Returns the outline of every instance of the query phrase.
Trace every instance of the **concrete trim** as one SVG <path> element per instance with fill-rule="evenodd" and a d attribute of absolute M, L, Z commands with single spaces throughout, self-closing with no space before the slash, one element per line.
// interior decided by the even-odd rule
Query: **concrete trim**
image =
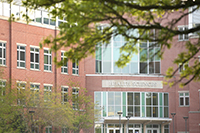
<path fill-rule="evenodd" d="M 0 41 L 0 42 L 5 43 L 7 43 L 7 41 L 1 40 Z"/>
<path fill-rule="evenodd" d="M 86 74 L 87 77 L 92 77 L 92 76 L 96 77 L 100 77 L 103 76 L 101 77 L 106 76 L 113 76 L 117 77 L 117 76 L 121 77 L 124 76 L 137 77 L 158 77 L 162 78 L 165 76 L 161 75 L 150 75 L 146 74 L 148 75 L 134 74 L 136 75 L 132 74 L 127 75 L 129 74 Z"/>
<path fill-rule="evenodd" d="M 200 113 L 200 111 L 189 111 L 189 113 Z"/>
<path fill-rule="evenodd" d="M 25 46 L 26 48 L 27 44 L 19 43 L 15 43 L 20 46 Z"/>
<path fill-rule="evenodd" d="M 30 44 L 30 48 L 41 48 L 39 46 L 31 45 Z"/>
<path fill-rule="evenodd" d="M 178 93 L 189 93 L 189 90 L 184 90 L 182 91 L 178 91 Z"/>

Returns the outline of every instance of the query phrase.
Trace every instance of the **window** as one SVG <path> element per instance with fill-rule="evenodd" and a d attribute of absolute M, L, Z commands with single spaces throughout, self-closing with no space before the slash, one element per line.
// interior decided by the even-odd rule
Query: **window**
<path fill-rule="evenodd" d="M 40 85 L 36 83 L 37 84 L 32 84 L 30 85 L 31 93 L 31 99 L 33 103 L 37 103 L 38 100 L 39 102 L 39 93 Z"/>
<path fill-rule="evenodd" d="M 30 67 L 31 69 L 35 69 L 39 70 L 39 48 L 31 47 L 30 50 Z"/>
<path fill-rule="evenodd" d="M 68 128 L 62 128 L 62 133 L 69 133 L 69 132 Z"/>
<path fill-rule="evenodd" d="M 6 82 L 7 81 L 0 80 L 0 96 L 5 96 Z"/>
<path fill-rule="evenodd" d="M 189 106 L 189 92 L 182 92 L 184 93 L 179 93 L 179 105 L 182 106 Z"/>
<path fill-rule="evenodd" d="M 138 93 L 128 92 L 127 95 L 127 108 L 128 114 L 131 114 L 131 116 L 140 117 L 140 93 Z"/>
<path fill-rule="evenodd" d="M 52 87 L 52 85 L 44 85 L 44 101 L 49 101 L 51 97 Z"/>
<path fill-rule="evenodd" d="M 2 42 L 0 42 L 0 65 L 6 65 L 6 43 Z"/>
<path fill-rule="evenodd" d="M 30 133 L 39 133 L 39 127 L 34 125 L 32 125 L 32 130 L 31 128 L 32 132 Z"/>
<path fill-rule="evenodd" d="M 67 59 L 65 55 L 64 57 L 64 52 L 61 52 L 61 58 L 63 65 L 61 67 L 61 73 L 68 73 L 68 59 Z"/>
<path fill-rule="evenodd" d="M 25 48 L 27 47 L 19 45 L 17 47 L 17 67 L 25 68 Z"/>
<path fill-rule="evenodd" d="M 18 101 L 17 99 L 18 105 L 25 105 L 25 100 L 26 102 L 25 97 L 26 96 L 25 91 L 26 83 L 24 82 L 17 82 L 18 98 Z"/>
<path fill-rule="evenodd" d="M 178 37 L 179 42 L 180 41 L 184 41 L 189 39 L 188 36 L 188 34 L 179 34 Z M 188 27 L 186 26 L 179 26 L 178 29 L 179 31 L 183 31 L 188 30 Z"/>
<path fill-rule="evenodd" d="M 183 63 L 185 64 L 179 64 L 179 73 L 183 72 L 188 66 L 188 63 Z"/>
<path fill-rule="evenodd" d="M 72 92 L 73 100 L 72 98 L 73 105 L 73 109 L 78 109 L 78 99 L 79 89 L 77 88 L 72 88 Z"/>
<path fill-rule="evenodd" d="M 200 23 L 195 23 L 193 27 L 197 27 L 200 26 Z M 198 31 L 193 34 L 197 35 L 200 34 L 200 30 L 198 30 Z"/>
<path fill-rule="evenodd" d="M 53 70 L 52 69 L 52 58 L 51 51 L 46 49 L 44 51 L 44 70 L 49 71 Z"/>
<path fill-rule="evenodd" d="M 79 74 L 79 70 L 78 61 L 75 61 L 73 64 L 72 73 L 78 75 Z"/>
<path fill-rule="evenodd" d="M 140 48 L 140 73 L 143 74 L 157 74 L 155 73 L 159 74 L 160 72 L 160 60 L 159 53 L 160 49 L 159 44 L 158 46 L 155 42 L 151 42 L 147 41 L 148 42 L 142 42 L 140 46 L 141 50 Z"/>
<path fill-rule="evenodd" d="M 96 55 L 96 73 L 114 73 L 135 74 L 160 74 L 160 61 L 161 63 L 160 56 L 160 44 L 159 46 L 156 42 L 152 42 L 146 41 L 148 42 L 143 42 L 140 44 L 135 44 L 134 49 L 138 51 L 138 53 L 136 53 L 132 54 L 130 58 L 131 58 L 129 63 L 127 63 L 125 67 L 121 68 L 119 68 L 116 64 L 116 62 L 122 54 L 127 55 L 129 54 L 124 51 L 120 54 L 120 48 L 126 44 L 127 42 L 126 38 L 122 35 L 117 35 L 112 37 L 109 44 L 100 44 L 102 45 L 97 44 L 95 53 Z M 128 31 L 127 35 L 128 34 L 137 37 L 139 33 L 137 29 L 131 31 Z M 152 30 L 152 35 L 153 37 L 157 35 L 157 31 L 156 30 Z"/>
<path fill-rule="evenodd" d="M 104 117 L 118 117 L 120 116 L 116 113 L 119 111 L 123 111 L 123 116 L 130 115 L 134 117 L 145 117 L 164 118 L 168 118 L 169 116 L 169 106 L 168 93 L 148 92 L 94 92 L 94 97 L 95 103 L 99 102 L 98 103 L 97 109 L 100 109 L 100 113 L 97 115 L 100 115 Z"/>
<path fill-rule="evenodd" d="M 169 125 L 165 125 L 164 128 L 164 133 L 169 133 Z"/>
<path fill-rule="evenodd" d="M 102 59 L 101 52 L 102 54 L 101 49 L 101 47 L 96 47 L 96 73 L 101 73 L 102 71 L 101 64 L 102 66 Z"/>
<path fill-rule="evenodd" d="M 117 113 L 117 112 L 122 110 L 121 107 L 122 104 L 121 99 L 122 97 L 120 92 L 108 92 L 108 117 L 119 116 Z"/>
<path fill-rule="evenodd" d="M 46 130 L 45 133 L 52 133 L 52 128 L 53 127 L 49 126 L 45 128 L 47 129 Z"/>
<path fill-rule="evenodd" d="M 62 95 L 61 93 L 62 97 L 62 102 L 64 105 L 67 101 L 68 103 L 68 87 L 61 87 L 62 91 L 61 90 Z"/>

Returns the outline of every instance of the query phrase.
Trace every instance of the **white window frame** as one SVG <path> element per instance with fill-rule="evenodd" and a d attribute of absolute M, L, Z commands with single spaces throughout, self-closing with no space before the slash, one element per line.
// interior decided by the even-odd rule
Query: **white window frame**
<path fill-rule="evenodd" d="M 1 84 L 0 85 L 0 90 L 1 88 L 0 94 L 1 96 L 5 96 L 5 90 L 2 90 L 6 88 L 6 80 L 4 80 L 0 79 Z"/>
<path fill-rule="evenodd" d="M 45 47 L 44 51 L 44 57 L 47 56 L 47 62 L 49 63 L 45 64 L 45 59 L 44 62 L 44 71 L 52 71 L 52 55 L 50 49 L 46 49 Z M 45 70 L 45 65 L 47 68 L 47 70 Z M 47 52 L 46 54 L 45 52 L 46 50 Z"/>
<path fill-rule="evenodd" d="M 30 83 L 30 87 L 31 91 L 35 92 L 34 93 L 33 100 L 33 102 L 35 102 L 39 100 L 39 94 L 40 90 L 39 92 L 40 88 L 40 83 Z M 38 93 L 38 98 L 37 98 L 35 93 Z M 38 88 L 38 86 L 39 86 L 39 87 Z"/>
<path fill-rule="evenodd" d="M 0 60 L 0 65 L 5 66 L 6 64 L 6 42 L 5 41 L 1 41 L 0 39 L 0 45 L 1 43 L 0 48 L 1 50 L 2 48 L 2 53 L 0 58 L 1 62 Z M 4 55 L 5 55 L 5 56 L 4 57 Z"/>
<path fill-rule="evenodd" d="M 40 54 L 39 47 L 37 47 L 31 46 L 30 49 L 30 69 L 39 70 L 40 68 Z M 33 62 L 31 62 L 31 54 L 33 54 Z M 38 62 L 36 62 L 36 56 L 38 53 Z M 32 65 L 35 67 L 31 68 L 31 66 Z M 36 65 L 38 65 L 38 68 L 36 68 Z M 33 50 L 34 51 L 31 50 L 32 48 Z M 37 50 L 39 51 L 36 51 Z"/>
<path fill-rule="evenodd" d="M 26 68 L 26 45 L 24 44 L 19 44 L 18 42 L 17 47 L 17 68 Z M 25 55 L 24 60 L 19 59 L 21 58 L 20 53 L 23 52 L 24 52 Z M 24 63 L 24 66 L 19 65 L 22 63 Z M 23 48 L 25 49 L 20 49 Z"/>
<path fill-rule="evenodd" d="M 26 86 L 26 82 L 22 81 L 17 81 L 17 86 L 18 94 L 20 94 L 22 90 L 25 91 Z M 19 98 L 17 99 L 18 105 L 25 105 L 25 99 L 21 99 Z M 21 100 L 22 100 L 22 101 L 21 102 Z"/>
<path fill-rule="evenodd" d="M 152 48 L 154 53 L 154 54 L 156 53 L 155 49 L 156 51 L 156 48 L 160 48 L 160 46 L 155 46 L 156 42 L 152 42 L 146 41 L 147 42 L 143 42 L 141 43 L 146 43 L 147 47 L 145 48 L 147 51 L 147 59 L 146 61 L 142 61 L 140 60 L 141 56 L 140 58 L 140 52 L 141 54 L 142 50 L 139 50 L 139 60 L 138 58 L 139 65 L 138 69 L 140 74 L 160 74 L 161 72 L 161 59 L 158 60 L 160 61 L 155 60 L 156 56 L 156 55 L 153 55 L 153 58 L 152 56 L 153 60 L 154 61 L 150 61 L 152 60 L 149 56 L 150 56 L 150 48 Z M 147 72 L 145 73 L 141 72 L 140 66 L 141 68 L 141 63 L 145 63 L 147 64 L 145 69 L 147 69 Z M 156 62 L 159 62 L 160 63 L 159 72 L 160 73 L 156 73 Z M 150 68 L 151 68 L 150 66 L 150 62 L 153 62 L 154 66 L 153 68 L 154 72 L 150 72 Z M 151 44 L 155 45 L 152 47 Z M 141 47 L 142 49 L 144 48 L 142 47 Z"/>
<path fill-rule="evenodd" d="M 72 97 L 73 95 L 77 97 L 79 96 L 79 88 L 77 87 L 72 87 Z M 76 104 L 78 104 L 73 102 L 72 103 L 73 109 L 76 110 L 77 110 Z M 75 93 L 74 91 L 75 89 Z"/>
<path fill-rule="evenodd" d="M 61 60 L 63 63 L 63 65 L 61 67 L 61 73 L 66 74 L 68 73 L 68 64 L 68 60 L 66 56 L 64 56 L 64 51 L 61 51 Z M 64 61 L 65 59 L 67 62 L 65 64 Z M 67 70 L 67 72 L 64 71 Z"/>
<path fill-rule="evenodd" d="M 180 73 L 185 70 L 185 66 L 190 64 L 186 63 L 183 63 L 185 64 L 180 63 L 179 66 L 179 73 Z"/>
<path fill-rule="evenodd" d="M 48 84 L 44 84 L 44 101 L 46 102 L 50 100 L 49 98 L 51 97 L 52 90 L 52 86 L 54 85 Z M 46 96 L 47 99 L 45 99 Z M 46 93 L 48 94 L 45 94 Z"/>
<path fill-rule="evenodd" d="M 189 35 L 187 34 L 179 34 L 178 36 L 178 40 L 181 41 L 185 41 L 189 40 Z M 185 25 L 183 26 L 178 26 L 178 30 L 181 31 L 183 31 L 189 28 L 187 27 L 189 26 Z M 182 27 L 182 30 L 181 29 Z"/>
<path fill-rule="evenodd" d="M 45 133 L 52 133 L 52 126 L 46 126 L 45 131 Z"/>
<path fill-rule="evenodd" d="M 64 97 L 65 97 L 65 95 L 68 96 L 68 90 L 69 90 L 69 87 L 68 86 L 61 86 L 61 96 L 62 96 L 62 104 L 65 104 L 66 102 L 68 102 L 68 98 L 67 101 L 64 101 L 65 98 Z M 65 89 L 67 89 L 65 90 Z M 67 91 L 66 90 L 67 90 Z"/>
<path fill-rule="evenodd" d="M 79 75 L 79 67 L 78 63 L 79 63 L 76 59 L 72 64 L 72 74 L 75 75 Z"/>
<path fill-rule="evenodd" d="M 33 131 L 30 133 L 39 133 L 39 127 L 36 125 L 32 125 L 31 131 Z"/>
<path fill-rule="evenodd" d="M 181 91 L 177 92 L 179 93 L 179 104 L 180 107 L 186 107 L 190 106 L 190 94 L 189 91 Z M 180 99 L 183 98 L 183 105 L 180 105 Z M 189 99 L 189 103 L 188 101 L 189 105 L 186 105 L 186 98 L 188 98 Z M 186 93 L 188 93 L 188 96 L 186 96 Z M 183 94 L 183 96 L 180 95 L 181 94 Z"/>

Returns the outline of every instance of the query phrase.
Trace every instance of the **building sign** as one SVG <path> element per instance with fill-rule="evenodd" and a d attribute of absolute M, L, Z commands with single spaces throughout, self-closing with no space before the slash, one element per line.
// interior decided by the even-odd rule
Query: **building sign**
<path fill-rule="evenodd" d="M 161 89 L 163 88 L 163 84 L 162 81 L 155 81 L 139 80 L 102 80 L 102 88 L 154 88 Z"/>

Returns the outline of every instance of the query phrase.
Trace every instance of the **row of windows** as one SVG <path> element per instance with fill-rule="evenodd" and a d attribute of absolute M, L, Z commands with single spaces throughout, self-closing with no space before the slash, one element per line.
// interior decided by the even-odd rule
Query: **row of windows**
<path fill-rule="evenodd" d="M 94 96 L 95 98 L 95 102 L 97 102 L 99 106 L 97 107 L 102 110 L 101 111 L 99 115 L 105 117 L 118 117 L 117 111 L 122 111 L 124 117 L 129 114 L 130 114 L 134 117 L 156 117 L 158 118 L 169 117 L 169 108 L 168 93 L 164 93 L 140 92 L 95 92 Z"/>
<path fill-rule="evenodd" d="M 117 112 L 123 110 L 123 116 L 126 116 L 127 114 L 131 115 L 135 117 L 167 117 L 169 116 L 168 111 L 169 108 L 168 93 L 164 93 L 140 92 L 95 92 L 94 95 L 95 100 L 98 104 L 98 108 L 102 110 L 99 115 L 105 117 L 116 117 L 118 116 Z M 189 106 L 189 92 L 179 92 L 179 106 Z"/>
<path fill-rule="evenodd" d="M 36 126 L 32 126 L 31 132 L 32 131 L 31 133 L 39 133 L 39 127 L 35 125 Z M 47 126 L 45 129 L 45 133 L 53 133 L 52 128 L 52 126 Z M 61 131 L 61 133 L 69 133 L 69 130 L 66 128 L 62 128 Z M 56 130 L 56 132 L 57 132 L 57 131 Z"/>
<path fill-rule="evenodd" d="M 40 68 L 40 49 L 36 47 L 30 47 L 30 68 L 34 70 L 39 70 Z M 17 67 L 20 68 L 25 68 L 26 66 L 26 46 L 18 45 L 17 46 Z M 52 71 L 52 54 L 50 50 L 48 49 L 44 49 L 44 70 L 47 71 Z M 0 65 L 6 65 L 6 43 L 2 42 L 0 42 Z M 64 52 L 61 52 L 61 60 L 63 61 L 63 65 L 61 67 L 61 73 L 68 73 L 68 61 L 66 56 L 64 56 Z M 77 75 L 79 74 L 79 70 L 78 61 L 75 61 L 72 65 L 72 74 L 76 74 Z"/>
<path fill-rule="evenodd" d="M 26 87 L 26 82 L 17 82 L 17 86 L 18 94 L 21 94 L 18 100 L 17 101 L 18 104 L 21 105 L 25 105 L 25 92 L 24 94 Z M 35 83 L 31 83 L 30 86 L 31 93 L 31 97 L 33 101 L 33 102 L 37 102 L 39 100 L 40 92 L 39 94 L 40 90 L 40 84 Z M 51 99 L 48 99 L 51 97 L 52 89 L 53 85 L 50 85 L 44 84 L 44 100 L 45 102 Z M 69 87 L 66 87 L 62 86 L 61 89 L 61 101 L 64 105 L 67 101 L 68 103 L 68 91 Z M 6 87 L 6 81 L 1 80 L 0 83 L 0 95 L 5 95 Z M 79 93 L 79 89 L 75 87 L 73 87 L 72 90 L 72 95 L 77 98 L 77 97 Z M 75 103 L 71 103 L 73 104 L 73 107 L 77 106 L 76 105 Z"/>
<path fill-rule="evenodd" d="M 109 123 L 111 124 L 95 124 L 95 127 L 94 132 L 97 133 L 104 133 L 105 130 L 105 133 L 118 133 L 120 129 L 124 131 L 124 128 L 127 126 L 125 133 L 141 133 L 144 128 L 141 124 L 124 124 L 124 126 L 123 126 L 119 124 L 113 124 Z M 149 124 L 147 125 L 146 126 L 146 131 L 143 132 L 147 133 L 145 132 L 150 133 L 158 133 L 160 129 L 160 125 L 155 124 L 151 125 L 153 124 Z M 164 128 L 164 133 L 169 133 L 169 125 L 165 125 Z"/>
<path fill-rule="evenodd" d="M 13 3 L 12 2 L 11 9 L 11 14 L 14 15 L 15 18 L 18 19 L 26 21 L 26 17 L 25 19 L 24 15 L 28 15 L 29 19 L 33 22 L 39 23 L 47 25 L 55 26 L 59 26 L 62 23 L 66 22 L 66 19 L 61 19 L 59 18 L 53 19 L 51 15 L 49 15 L 49 12 L 44 10 L 39 9 L 35 10 L 31 9 L 26 9 L 26 7 L 21 6 L 21 3 L 15 3 L 17 2 Z M 0 15 L 8 17 L 10 17 L 10 4 L 9 4 L 5 2 L 0 2 Z"/>
<path fill-rule="evenodd" d="M 134 46 L 139 52 L 132 55 L 130 62 L 126 64 L 127 65 L 123 68 L 118 68 L 115 64 L 115 63 L 119 58 L 122 53 L 121 52 L 120 54 L 120 49 L 123 45 L 127 43 L 126 39 L 121 35 L 117 35 L 112 37 L 110 43 L 105 46 L 104 45 L 96 47 L 96 73 L 121 73 L 140 74 L 160 74 L 160 56 L 159 58 L 160 45 L 157 45 L 156 42 L 152 42 L 148 41 L 144 42 L 141 42 L 141 44 L 135 44 L 135 46 Z M 137 30 L 133 30 L 130 34 L 136 36 L 138 35 Z M 156 37 L 156 31 L 154 30 L 152 32 Z M 123 54 L 127 55 L 124 51 Z"/>

